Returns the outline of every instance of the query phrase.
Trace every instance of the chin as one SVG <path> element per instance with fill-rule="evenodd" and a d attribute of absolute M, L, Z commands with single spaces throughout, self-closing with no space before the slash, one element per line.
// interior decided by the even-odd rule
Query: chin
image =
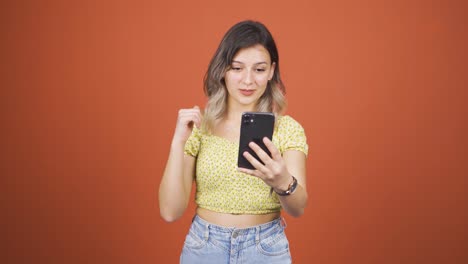
<path fill-rule="evenodd" d="M 249 101 L 244 100 L 239 102 L 241 103 L 240 104 L 243 106 L 247 107 L 252 106 L 256 104 L 256 100 L 247 100 Z"/>

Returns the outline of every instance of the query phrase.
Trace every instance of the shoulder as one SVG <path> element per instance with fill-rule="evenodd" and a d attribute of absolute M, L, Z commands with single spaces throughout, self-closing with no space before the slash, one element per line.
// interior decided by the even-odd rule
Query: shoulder
<path fill-rule="evenodd" d="M 292 117 L 288 115 L 283 115 L 285 116 L 278 116 L 277 119 L 277 127 L 278 131 L 283 132 L 287 132 L 287 131 L 291 132 L 291 130 L 298 130 L 302 131 L 304 130 L 301 124 L 296 120 Z"/>
<path fill-rule="evenodd" d="M 308 149 L 307 138 L 304 129 L 300 123 L 290 116 L 286 115 L 287 116 L 280 116 L 277 118 L 276 131 L 276 139 L 279 145 L 279 149 L 281 153 L 283 153 L 288 150 L 297 150 L 303 152 L 307 157 Z"/>
<path fill-rule="evenodd" d="M 195 127 L 194 127 L 190 136 L 186 142 L 185 145 L 184 150 L 185 154 L 192 155 L 190 156 L 196 157 L 198 154 L 200 147 L 201 139 L 203 135 L 202 131 L 199 129 Z"/>

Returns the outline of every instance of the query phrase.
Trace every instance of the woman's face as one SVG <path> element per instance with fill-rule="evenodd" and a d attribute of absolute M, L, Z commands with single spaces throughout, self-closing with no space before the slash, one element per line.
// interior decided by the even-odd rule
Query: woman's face
<path fill-rule="evenodd" d="M 225 75 L 225 82 L 229 94 L 228 99 L 228 106 L 233 107 L 239 107 L 248 111 L 253 111 L 258 99 L 262 96 L 266 89 L 268 82 L 272 77 L 274 73 L 275 65 L 271 63 L 271 59 L 269 53 L 261 44 L 239 50 L 234 57 L 230 68 Z"/>

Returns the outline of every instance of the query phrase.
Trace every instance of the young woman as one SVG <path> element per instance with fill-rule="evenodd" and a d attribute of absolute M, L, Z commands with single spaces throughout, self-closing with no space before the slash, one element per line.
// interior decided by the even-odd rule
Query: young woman
<path fill-rule="evenodd" d="M 286 105 L 284 95 L 285 89 L 280 77 L 278 52 L 272 35 L 262 23 L 251 21 L 244 21 L 235 25 L 226 33 L 209 65 L 204 82 L 204 90 L 209 100 L 203 113 L 198 107 L 179 110 L 177 122 L 166 167 L 160 184 L 159 195 L 160 214 L 166 221 L 171 222 L 181 217 L 187 207 L 193 182 L 196 181 L 196 198 L 197 210 L 185 242 L 180 259 L 180 263 L 291 263 L 289 244 L 284 232 L 286 225 L 280 213 L 281 209 L 295 218 L 301 216 L 307 203 L 306 180 L 306 158 L 308 147 L 303 127 L 291 117 L 282 115 Z M 259 156 L 259 161 L 247 152 L 242 154 L 254 166 L 254 170 L 237 168 L 241 118 L 242 112 L 273 112 L 276 118 L 272 142 L 267 138 L 262 139 L 271 153 L 271 157 L 252 141 L 248 146 Z"/>

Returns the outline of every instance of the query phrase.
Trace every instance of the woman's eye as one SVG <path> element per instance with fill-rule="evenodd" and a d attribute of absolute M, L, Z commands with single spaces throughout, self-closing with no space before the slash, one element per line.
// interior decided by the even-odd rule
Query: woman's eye
<path fill-rule="evenodd" d="M 256 69 L 257 72 L 263 72 L 267 69 L 259 68 L 261 69 Z"/>
<path fill-rule="evenodd" d="M 231 70 L 238 71 L 242 68 L 239 67 L 231 67 Z"/>

